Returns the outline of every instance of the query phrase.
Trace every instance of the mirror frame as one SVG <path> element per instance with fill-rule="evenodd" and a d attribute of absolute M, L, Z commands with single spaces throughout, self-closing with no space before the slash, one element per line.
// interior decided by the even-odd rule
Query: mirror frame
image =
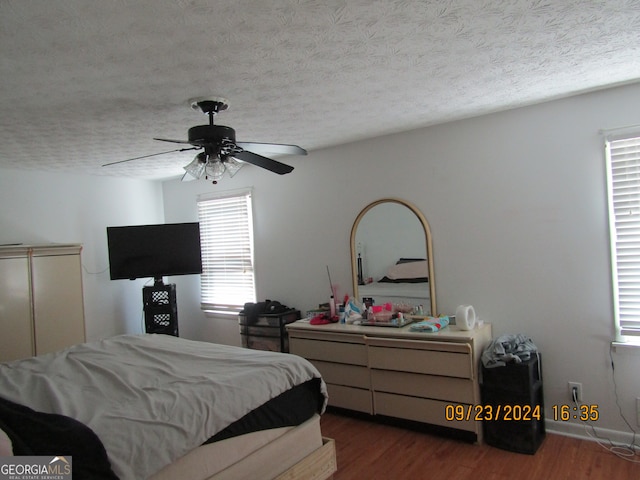
<path fill-rule="evenodd" d="M 412 211 L 422 225 L 425 236 L 426 250 L 427 248 L 426 257 L 428 262 L 430 303 L 432 316 L 437 316 L 434 266 L 433 255 L 432 238 L 429 224 L 422 212 L 415 206 L 409 202 L 398 198 L 382 198 L 371 203 L 362 209 L 355 220 L 352 227 L 350 237 L 352 277 L 353 295 L 359 302 L 357 271 L 356 234 L 358 225 L 366 213 L 374 207 L 383 203 L 394 203 L 406 207 Z"/>

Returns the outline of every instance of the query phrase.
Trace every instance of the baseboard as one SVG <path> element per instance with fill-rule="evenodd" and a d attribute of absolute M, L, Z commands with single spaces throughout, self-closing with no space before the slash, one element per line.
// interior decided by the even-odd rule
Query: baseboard
<path fill-rule="evenodd" d="M 555 421 L 547 418 L 545 421 L 546 432 L 581 439 L 600 442 L 609 445 L 609 443 L 626 446 L 630 445 L 634 442 L 640 445 L 640 431 L 636 437 L 633 432 L 624 432 L 597 427 L 593 422 L 578 423 Z"/>

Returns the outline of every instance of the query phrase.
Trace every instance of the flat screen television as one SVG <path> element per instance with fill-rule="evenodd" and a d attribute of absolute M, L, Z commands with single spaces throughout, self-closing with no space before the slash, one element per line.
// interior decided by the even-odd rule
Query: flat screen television
<path fill-rule="evenodd" d="M 111 280 L 153 277 L 156 283 L 162 283 L 162 276 L 198 274 L 202 272 L 200 235 L 198 222 L 186 223 L 107 227 L 109 263 Z"/>

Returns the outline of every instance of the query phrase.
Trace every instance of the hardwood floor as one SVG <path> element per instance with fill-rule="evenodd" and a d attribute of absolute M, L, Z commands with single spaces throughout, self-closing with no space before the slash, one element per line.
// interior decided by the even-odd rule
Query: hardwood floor
<path fill-rule="evenodd" d="M 622 459 L 593 442 L 548 433 L 535 455 L 530 455 L 511 452 L 486 445 L 481 446 L 352 417 L 330 411 L 323 415 L 321 423 L 323 435 L 334 439 L 336 443 L 338 468 L 333 480 L 394 479 L 463 480 L 467 479 L 498 480 L 570 479 L 635 480 L 640 479 L 640 454 L 632 458 L 633 462 Z"/>

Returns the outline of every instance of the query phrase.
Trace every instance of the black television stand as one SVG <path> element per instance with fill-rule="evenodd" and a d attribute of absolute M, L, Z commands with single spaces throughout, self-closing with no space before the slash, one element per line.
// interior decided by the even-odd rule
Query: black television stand
<path fill-rule="evenodd" d="M 176 284 L 164 284 L 162 277 L 154 277 L 154 286 L 147 286 L 143 287 L 143 299 L 146 333 L 158 333 L 179 336 L 177 315 Z"/>

